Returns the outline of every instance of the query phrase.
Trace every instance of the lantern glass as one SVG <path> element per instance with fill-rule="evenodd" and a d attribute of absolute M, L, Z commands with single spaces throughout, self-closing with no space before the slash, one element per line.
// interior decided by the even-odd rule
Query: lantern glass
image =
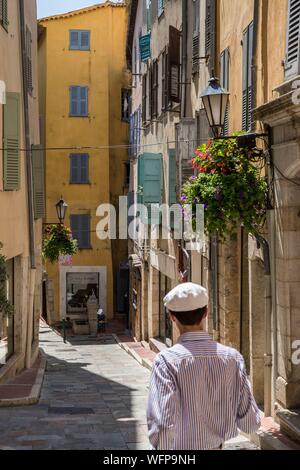
<path fill-rule="evenodd" d="M 226 113 L 229 97 L 229 93 L 220 86 L 217 79 L 214 78 L 210 80 L 209 85 L 202 95 L 202 99 L 204 108 L 205 108 L 210 127 L 212 128 L 213 132 L 216 137 L 220 136 L 224 128 Z"/>
<path fill-rule="evenodd" d="M 56 205 L 56 209 L 58 218 L 61 224 L 64 220 L 65 219 L 66 213 L 68 206 L 65 201 L 64 201 L 62 197 L 59 202 Z"/>

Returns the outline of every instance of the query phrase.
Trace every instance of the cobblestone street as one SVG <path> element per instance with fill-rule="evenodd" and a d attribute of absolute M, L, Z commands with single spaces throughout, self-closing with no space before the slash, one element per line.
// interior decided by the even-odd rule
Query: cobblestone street
<path fill-rule="evenodd" d="M 0 408 L 0 449 L 34 449 L 104 449 L 108 450 L 149 449 L 145 413 L 150 372 L 141 366 L 118 345 L 111 335 L 102 335 L 96 339 L 82 336 L 70 338 L 68 344 L 64 344 L 61 337 L 44 325 L 40 333 L 41 346 L 47 358 L 47 364 L 41 396 L 39 404 L 25 407 Z M 227 444 L 228 449 L 256 448 L 244 438 L 240 437 Z"/>

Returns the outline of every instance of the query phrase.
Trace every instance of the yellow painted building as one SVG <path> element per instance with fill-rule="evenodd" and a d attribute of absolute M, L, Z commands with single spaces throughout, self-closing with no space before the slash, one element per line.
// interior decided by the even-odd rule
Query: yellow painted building
<path fill-rule="evenodd" d="M 40 87 L 40 111 L 46 155 L 46 224 L 57 223 L 56 204 L 62 195 L 68 206 L 65 224 L 71 227 L 74 238 L 78 239 L 80 248 L 71 265 L 47 264 L 47 316 L 50 323 L 60 321 L 65 315 L 73 319 L 80 317 L 85 307 L 87 298 L 94 291 L 99 300 L 99 304 L 109 319 L 118 310 L 122 309 L 122 297 L 117 303 L 117 295 L 122 295 L 117 289 L 120 263 L 127 261 L 127 241 L 101 240 L 96 236 L 96 226 L 101 219 L 95 215 L 99 204 L 118 203 L 118 197 L 126 192 L 128 125 L 128 116 L 122 112 L 122 103 L 128 92 L 128 80 L 125 59 L 127 12 L 125 4 L 106 3 L 42 19 L 39 23 L 39 65 Z M 110 148 L 116 144 L 124 147 Z"/>

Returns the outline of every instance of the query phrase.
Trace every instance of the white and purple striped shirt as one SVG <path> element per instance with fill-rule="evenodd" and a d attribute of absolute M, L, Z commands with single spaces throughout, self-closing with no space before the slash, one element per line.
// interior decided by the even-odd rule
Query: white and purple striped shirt
<path fill-rule="evenodd" d="M 149 437 L 152 449 L 165 450 L 200 450 L 217 449 L 227 440 L 237 436 L 239 429 L 246 433 L 256 432 L 260 425 L 260 413 L 252 393 L 250 383 L 247 377 L 243 358 L 239 352 L 216 342 L 204 331 L 186 333 L 180 336 L 177 344 L 157 355 L 152 370 L 147 415 Z"/>

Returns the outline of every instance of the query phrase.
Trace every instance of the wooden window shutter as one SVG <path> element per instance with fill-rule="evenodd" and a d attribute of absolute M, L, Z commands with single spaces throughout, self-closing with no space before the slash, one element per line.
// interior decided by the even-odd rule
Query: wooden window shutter
<path fill-rule="evenodd" d="M 169 40 L 168 63 L 168 80 L 169 84 L 168 91 L 168 103 L 173 102 L 180 103 L 180 55 L 181 35 L 180 31 L 172 26 L 169 26 Z"/>
<path fill-rule="evenodd" d="M 142 204 L 143 202 L 143 196 L 144 176 L 144 155 L 140 155 L 138 161 L 138 189 L 137 193 L 138 195 L 138 199 L 137 197 L 138 204 Z"/>
<path fill-rule="evenodd" d="M 157 16 L 160 17 L 164 11 L 164 6 L 165 0 L 158 0 L 158 7 Z"/>
<path fill-rule="evenodd" d="M 211 77 L 215 75 L 216 50 L 216 0 L 206 0 L 206 20 L 205 41 L 205 45 L 206 55 L 208 58 L 208 66 Z"/>
<path fill-rule="evenodd" d="M 32 36 L 31 32 L 27 26 L 26 29 L 26 79 L 26 83 L 27 89 L 29 93 L 32 93 L 33 87 L 32 63 Z"/>
<path fill-rule="evenodd" d="M 252 122 L 253 106 L 253 97 L 252 74 L 252 65 L 253 43 L 253 23 L 251 23 L 243 33 L 243 71 L 242 94 L 242 129 L 245 131 L 249 131 L 251 127 Z"/>
<path fill-rule="evenodd" d="M 70 217 L 71 229 L 74 240 L 75 238 L 78 242 L 78 247 L 82 249 L 91 247 L 90 240 L 90 214 L 85 214 L 83 215 L 71 215 Z"/>
<path fill-rule="evenodd" d="M 80 116 L 87 116 L 88 114 L 88 88 L 86 87 L 79 87 L 80 91 Z"/>
<path fill-rule="evenodd" d="M 228 91 L 229 91 L 229 49 L 227 48 L 221 53 L 220 66 L 220 83 L 223 88 Z M 229 129 L 229 105 L 228 103 L 225 117 L 224 130 L 224 135 L 228 135 Z"/>
<path fill-rule="evenodd" d="M 289 79 L 299 74 L 300 70 L 300 4 L 299 0 L 289 0 L 288 20 L 287 35 L 287 46 L 285 66 L 285 78 Z"/>
<path fill-rule="evenodd" d="M 9 21 L 8 20 L 8 0 L 0 0 L 0 22 L 6 31 L 8 30 Z"/>
<path fill-rule="evenodd" d="M 79 182 L 79 155 L 77 154 L 71 154 L 70 157 L 70 182 L 71 184 L 75 184 Z"/>
<path fill-rule="evenodd" d="M 16 93 L 6 92 L 6 103 L 4 106 L 3 141 L 4 147 L 4 190 L 8 191 L 19 190 L 20 188 L 20 94 Z"/>
<path fill-rule="evenodd" d="M 70 49 L 79 49 L 79 45 L 80 39 L 79 31 L 70 31 Z"/>
<path fill-rule="evenodd" d="M 153 119 L 157 117 L 158 109 L 158 61 L 154 60 L 151 67 L 151 119 Z"/>
<path fill-rule="evenodd" d="M 90 48 L 90 31 L 81 31 L 80 36 L 80 49 L 83 50 L 89 50 Z"/>
<path fill-rule="evenodd" d="M 39 219 L 45 217 L 45 180 L 44 157 L 44 151 L 42 145 L 33 145 L 32 148 L 32 167 L 33 181 L 34 203 L 34 211 L 35 219 Z"/>
<path fill-rule="evenodd" d="M 200 61 L 199 63 L 200 47 L 200 0 L 193 0 L 193 17 L 194 23 L 193 28 L 192 51 L 192 73 L 198 73 L 199 71 L 199 67 Z"/>
<path fill-rule="evenodd" d="M 168 59 L 167 50 L 164 50 L 162 54 L 162 92 L 161 96 L 162 106 L 162 111 L 166 111 L 168 106 L 168 82 L 167 77 Z"/>

